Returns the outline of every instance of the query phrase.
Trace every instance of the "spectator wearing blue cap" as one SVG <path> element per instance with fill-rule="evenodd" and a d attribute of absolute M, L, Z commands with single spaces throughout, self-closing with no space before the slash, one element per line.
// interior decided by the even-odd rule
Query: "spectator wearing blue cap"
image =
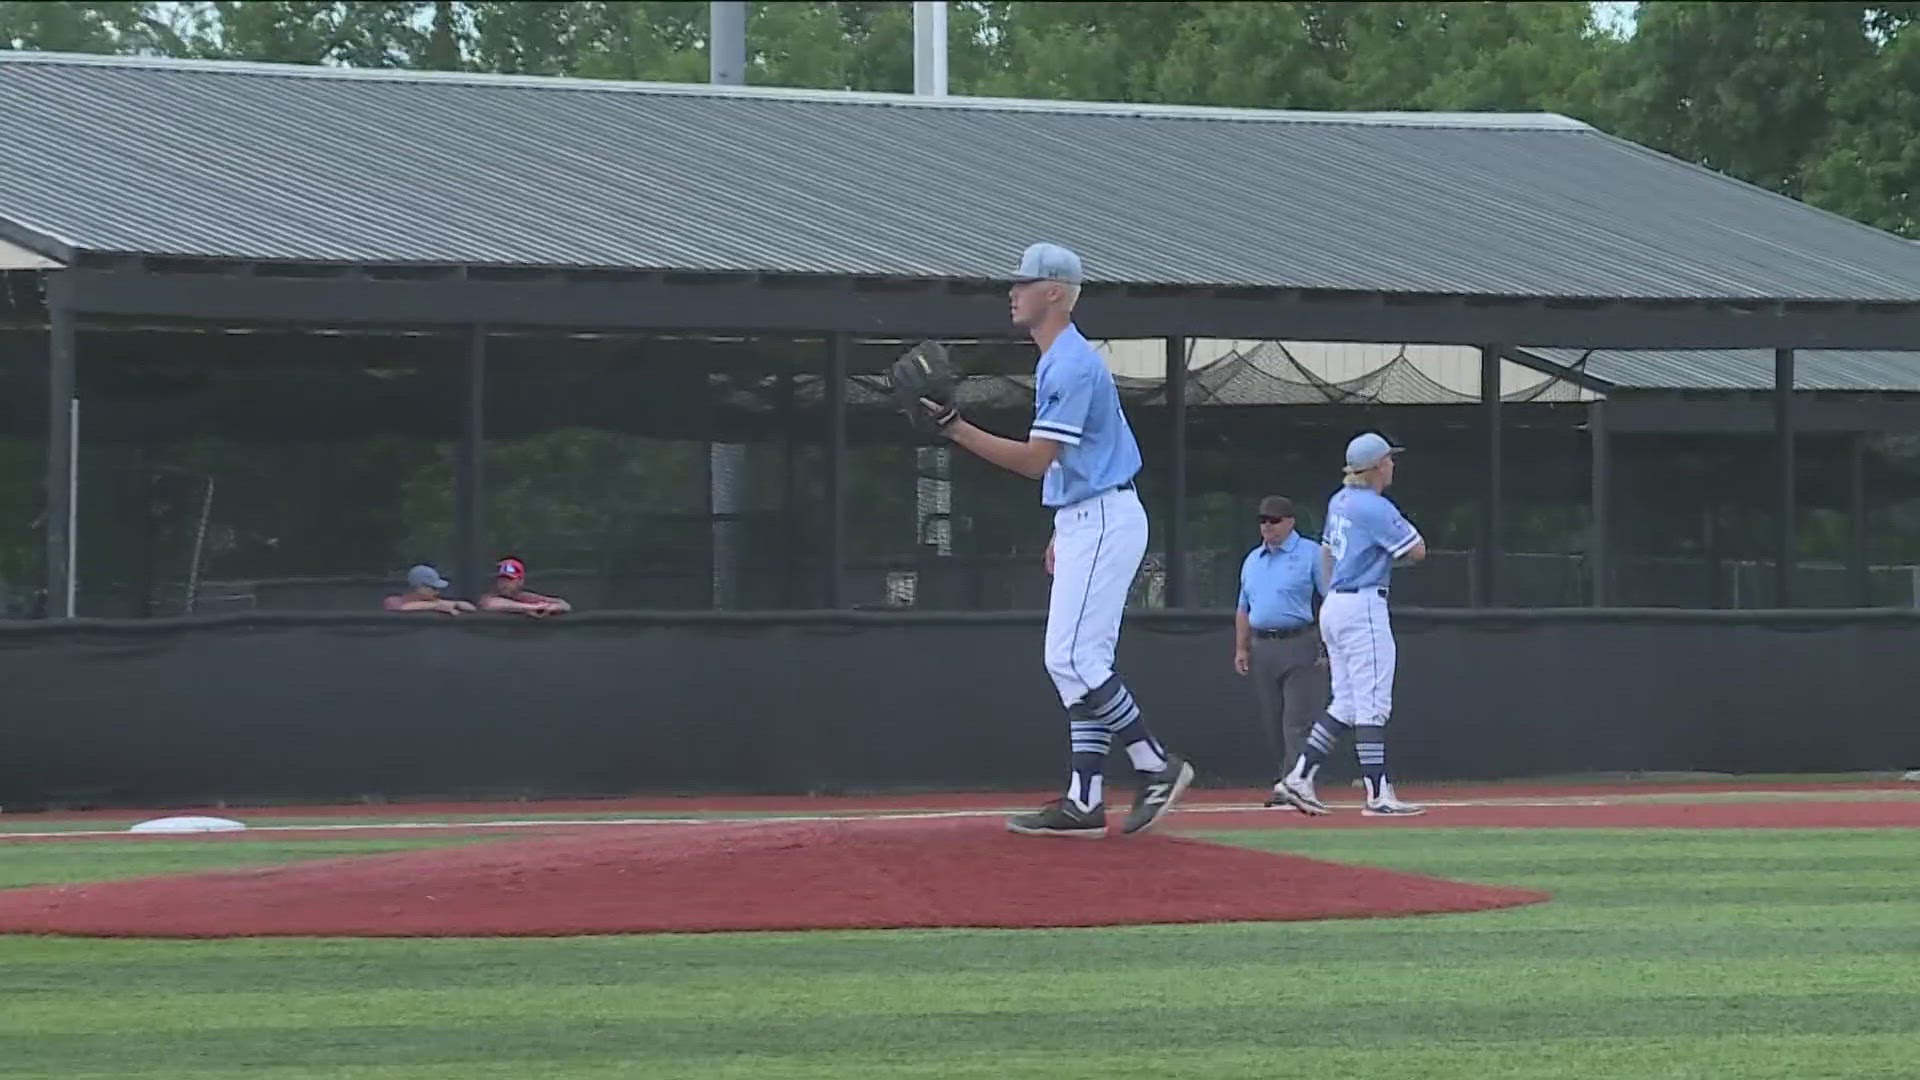
<path fill-rule="evenodd" d="M 391 612 L 426 612 L 456 615 L 476 611 L 474 605 L 466 601 L 444 598 L 440 593 L 450 585 L 432 565 L 420 564 L 408 570 L 406 593 L 387 596 L 383 602 L 384 609 Z"/>

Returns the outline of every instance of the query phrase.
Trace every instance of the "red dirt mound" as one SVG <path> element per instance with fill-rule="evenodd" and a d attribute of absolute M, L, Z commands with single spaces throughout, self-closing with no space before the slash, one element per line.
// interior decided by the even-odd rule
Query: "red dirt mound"
<path fill-rule="evenodd" d="M 305 862 L 282 867 L 0 891 L 0 933 L 157 937 L 334 936 L 557 936 L 613 933 L 927 927 L 1052 927 L 1376 917 L 1485 910 L 1543 901 L 1544 893 L 1473 885 L 1156 835 L 1090 842 L 1017 837 L 990 820 L 950 819 L 613 827 L 594 834 Z"/>

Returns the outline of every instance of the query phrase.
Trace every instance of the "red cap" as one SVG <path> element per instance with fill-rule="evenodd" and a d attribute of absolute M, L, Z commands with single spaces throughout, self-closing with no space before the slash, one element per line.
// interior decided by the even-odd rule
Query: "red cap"
<path fill-rule="evenodd" d="M 525 566 L 519 559 L 509 558 L 501 561 L 498 565 L 496 573 L 499 578 L 523 579 L 526 575 Z"/>

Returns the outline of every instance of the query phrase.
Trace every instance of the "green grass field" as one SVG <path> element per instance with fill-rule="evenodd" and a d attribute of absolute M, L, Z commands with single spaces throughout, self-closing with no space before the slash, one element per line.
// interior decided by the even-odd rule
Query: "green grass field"
<path fill-rule="evenodd" d="M 1010 932 L 943 931 L 480 940 L 274 940 L 151 942 L 0 937 L 0 1077 L 514 1078 L 1061 1078 L 1358 1076 L 1397 1080 L 1544 1077 L 1726 1078 L 1909 1077 L 1920 1075 L 1920 835 L 1907 831 L 1289 830 L 1218 834 L 1226 842 L 1555 892 L 1553 903 L 1487 914 L 1359 922 Z M 120 877 L 445 844 L 448 838 L 357 840 L 334 837 L 288 841 L 41 841 L 0 845 L 0 887 Z"/>

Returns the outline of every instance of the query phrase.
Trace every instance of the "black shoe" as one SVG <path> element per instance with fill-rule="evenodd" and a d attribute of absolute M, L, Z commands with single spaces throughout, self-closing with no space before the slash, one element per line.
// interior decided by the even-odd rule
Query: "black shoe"
<path fill-rule="evenodd" d="M 1195 772 L 1190 763 L 1177 756 L 1169 754 L 1166 768 L 1157 773 L 1141 775 L 1133 805 L 1123 826 L 1123 833 L 1130 834 L 1149 829 L 1169 812 L 1194 778 Z"/>
<path fill-rule="evenodd" d="M 1036 836 L 1056 836 L 1098 839 L 1104 837 L 1107 831 L 1104 805 L 1085 812 L 1065 797 L 1049 802 L 1037 811 L 1013 816 L 1007 820 L 1007 830 L 1018 834 Z"/>

